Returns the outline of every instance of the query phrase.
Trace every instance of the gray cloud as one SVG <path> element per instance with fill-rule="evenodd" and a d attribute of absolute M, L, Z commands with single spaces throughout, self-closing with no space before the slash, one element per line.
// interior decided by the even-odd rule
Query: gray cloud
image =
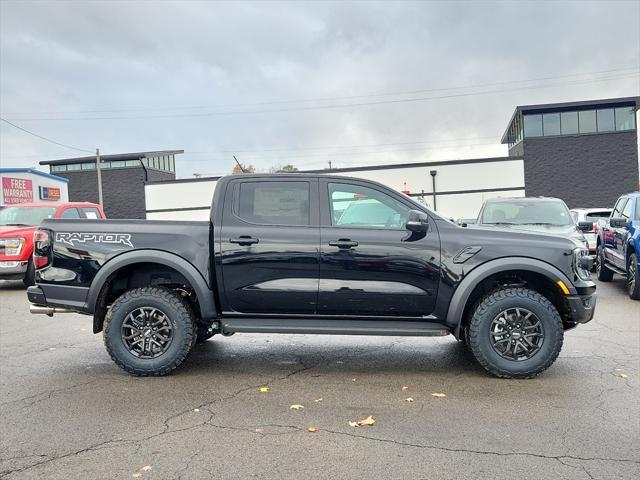
<path fill-rule="evenodd" d="M 0 2 L 0 108 L 2 115 L 28 129 L 61 142 L 108 153 L 167 148 L 185 148 L 179 164 L 179 175 L 228 172 L 232 167 L 231 153 L 219 150 L 241 151 L 240 158 L 261 168 L 288 163 L 308 168 L 325 166 L 330 158 L 337 167 L 356 164 L 501 155 L 507 150 L 497 142 L 515 105 L 639 94 L 638 77 L 583 83 L 560 78 L 553 87 L 512 90 L 514 85 L 487 87 L 500 93 L 423 101 L 343 108 L 185 117 L 107 120 L 76 119 L 100 116 L 144 116 L 248 110 L 253 111 L 362 102 L 366 99 L 182 110 L 173 107 L 270 102 L 282 100 L 353 96 L 501 82 L 640 66 L 640 2 L 409 2 L 234 3 L 182 2 L 4 2 Z M 1 123 L 0 150 L 2 166 L 35 165 L 41 159 L 74 156 L 74 152 L 44 142 Z M 328 149 L 324 147 L 410 143 L 435 140 L 422 144 Z M 143 111 L 68 114 L 40 112 L 74 112 L 147 109 Z M 401 99 L 411 96 L 397 95 L 368 100 Z M 71 116 L 75 120 L 33 120 Z M 483 90 L 476 88 L 441 94 Z M 439 95 L 436 91 L 415 96 Z"/>

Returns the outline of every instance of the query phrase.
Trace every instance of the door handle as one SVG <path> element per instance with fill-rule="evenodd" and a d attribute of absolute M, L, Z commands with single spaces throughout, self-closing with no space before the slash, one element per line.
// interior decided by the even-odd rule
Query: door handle
<path fill-rule="evenodd" d="M 235 238 L 230 238 L 229 241 L 231 243 L 238 244 L 242 246 L 248 246 L 250 245 L 259 243 L 259 239 L 246 235 L 242 235 L 242 236 Z"/>
<path fill-rule="evenodd" d="M 329 246 L 332 246 L 337 247 L 340 249 L 350 249 L 359 245 L 357 241 L 353 241 L 349 239 L 337 239 L 339 240 L 329 241 Z"/>

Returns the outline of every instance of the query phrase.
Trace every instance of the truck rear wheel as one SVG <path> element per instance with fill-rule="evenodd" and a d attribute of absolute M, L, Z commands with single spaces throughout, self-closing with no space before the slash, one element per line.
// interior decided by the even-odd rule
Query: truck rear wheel
<path fill-rule="evenodd" d="M 554 305 L 545 297 L 533 290 L 522 288 L 504 288 L 488 294 L 478 303 L 468 326 L 468 340 L 470 349 L 477 360 L 486 370 L 496 376 L 506 378 L 531 378 L 546 370 L 556 359 L 561 349 L 563 341 L 563 328 L 561 319 Z"/>
<path fill-rule="evenodd" d="M 131 374 L 139 376 L 160 376 L 168 374 L 179 366 L 185 359 L 194 345 L 196 333 L 195 316 L 190 306 L 177 295 L 167 289 L 159 287 L 146 287 L 131 290 L 123 294 L 113 303 L 106 316 L 103 331 L 103 337 L 108 353 L 116 364 Z"/>

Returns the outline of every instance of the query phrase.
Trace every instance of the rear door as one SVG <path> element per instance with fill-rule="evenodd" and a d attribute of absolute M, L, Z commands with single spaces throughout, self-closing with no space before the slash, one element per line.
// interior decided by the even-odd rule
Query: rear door
<path fill-rule="evenodd" d="M 440 248 L 439 235 L 433 221 L 427 234 L 413 235 L 405 229 L 408 212 L 414 207 L 395 192 L 372 188 L 370 184 L 349 180 L 320 179 L 321 220 L 321 247 L 318 313 L 328 315 L 380 316 L 389 317 L 421 317 L 430 314 L 434 308 L 439 278 Z"/>
<path fill-rule="evenodd" d="M 317 179 L 293 178 L 284 177 L 249 180 L 238 179 L 229 183 L 225 193 L 220 242 L 220 267 L 222 271 L 222 308 L 225 315 L 288 314 L 316 314 L 318 288 L 320 235 Z"/>

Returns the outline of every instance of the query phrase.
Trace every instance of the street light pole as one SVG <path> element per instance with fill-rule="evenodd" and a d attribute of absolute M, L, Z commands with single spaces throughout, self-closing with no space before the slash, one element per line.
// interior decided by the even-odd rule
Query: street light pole
<path fill-rule="evenodd" d="M 97 173 L 98 189 L 99 204 L 102 208 L 103 206 L 103 198 L 102 187 L 101 168 L 101 164 L 99 148 L 96 148 L 96 169 Z"/>

